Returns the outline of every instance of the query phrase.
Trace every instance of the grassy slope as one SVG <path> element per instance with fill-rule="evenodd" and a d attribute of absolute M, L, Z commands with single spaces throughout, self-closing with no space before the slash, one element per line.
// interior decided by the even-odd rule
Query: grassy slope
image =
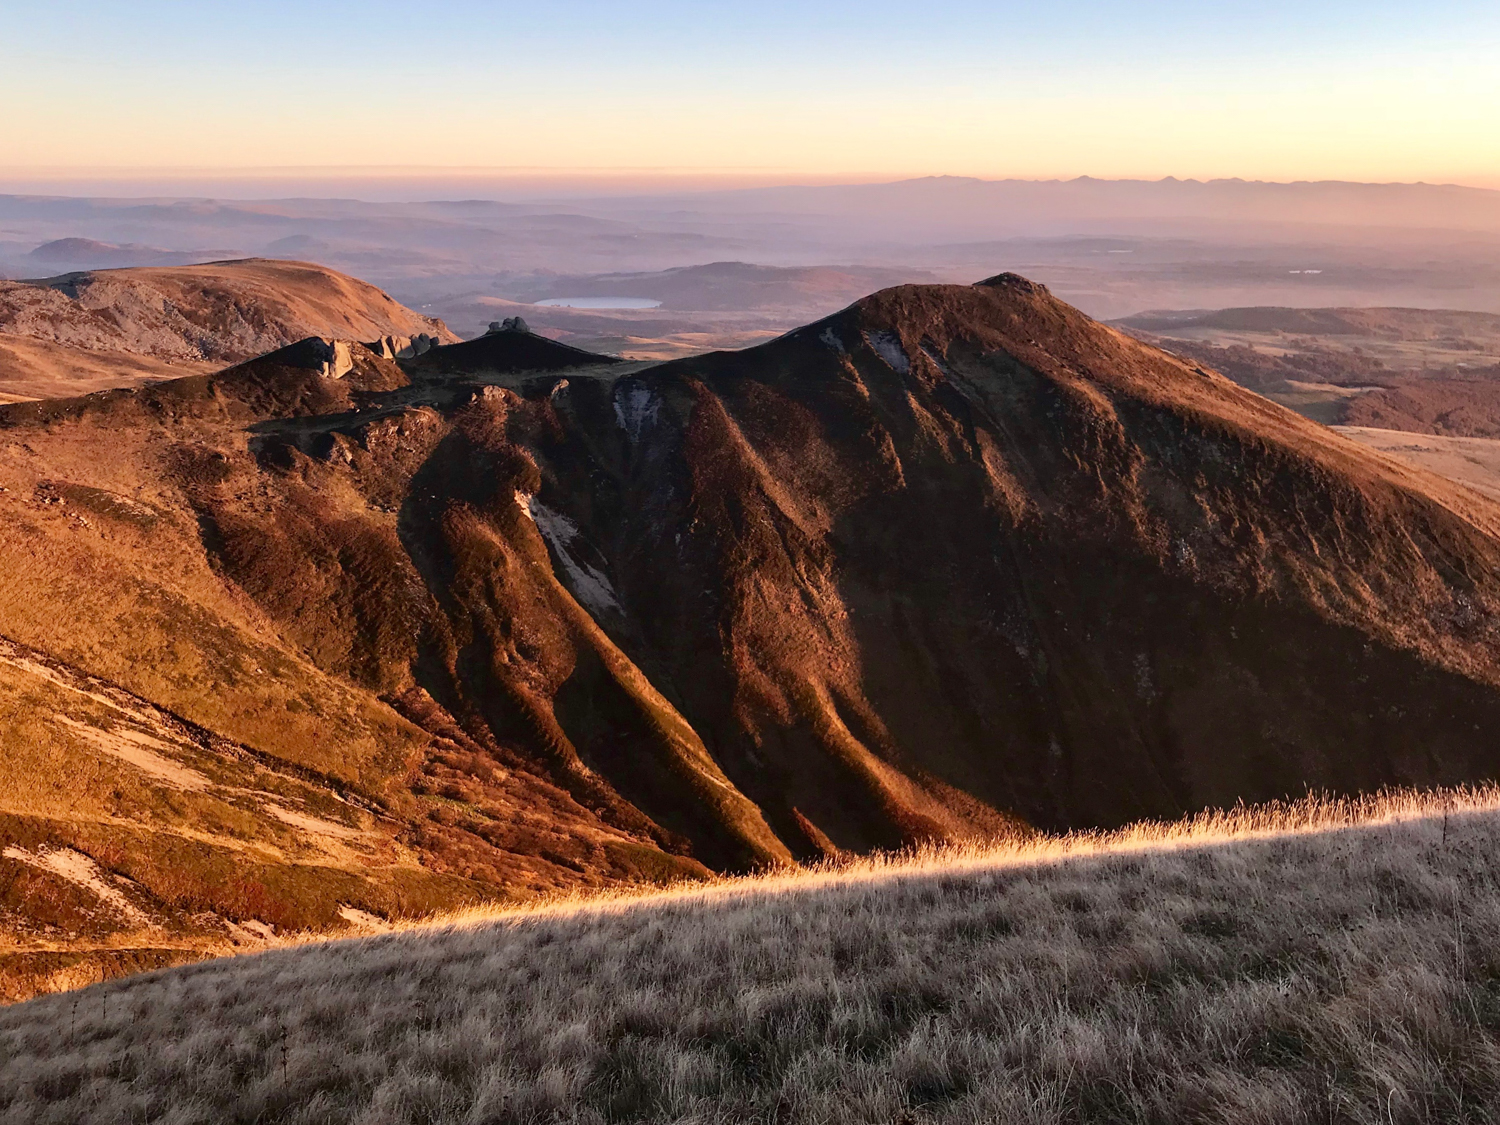
<path fill-rule="evenodd" d="M 364 340 L 424 333 L 452 342 L 457 339 L 442 323 L 406 308 L 370 284 L 311 263 L 249 259 L 192 266 L 128 268 L 60 275 L 56 285 L 0 281 L 0 403 L 77 395 L 217 370 L 312 335 Z"/>
<path fill-rule="evenodd" d="M 0 734 L 7 751 L 0 759 L 0 999 L 17 999 L 110 976 L 261 944 L 277 929 L 315 928 L 327 932 L 373 913 L 394 916 L 465 897 L 465 884 L 426 872 L 399 839 L 402 823 L 322 776 L 213 737 L 136 697 L 0 640 Z"/>
<path fill-rule="evenodd" d="M 254 936 L 240 927 L 265 923 L 280 929 L 336 926 L 343 905 L 395 918 L 473 899 L 480 891 L 468 878 L 413 851 L 412 827 L 443 801 L 412 796 L 407 783 L 430 765 L 435 741 L 374 695 L 317 668 L 284 640 L 251 601 L 212 571 L 195 524 L 162 465 L 172 454 L 152 427 L 106 417 L 0 436 L 0 848 L 0 1000 L 219 952 Z M 175 425 L 172 437 L 243 458 L 245 437 L 190 418 Z M 522 855 L 512 866 L 504 893 L 555 889 L 557 865 Z M 209 777 L 201 786 L 177 784 L 115 752 L 139 739 L 153 757 Z M 505 824 L 517 832 L 550 810 L 519 782 L 505 792 Z M 92 894 L 80 878 L 90 870 L 137 907 L 136 915 Z M 75 868 L 44 866 L 60 849 Z M 219 742 L 199 745 L 209 730 Z"/>
<path fill-rule="evenodd" d="M 733 1121 L 1339 1122 L 1486 1121 L 1500 1095 L 1500 890 L 1491 869 L 1500 831 L 1492 793 L 1450 817 L 1429 801 L 1424 819 L 1391 819 L 1389 804 L 1352 826 L 1232 839 L 1214 825 L 1172 838 L 966 856 L 729 885 L 710 891 L 512 916 L 499 922 L 288 950 L 180 969 L 36 1001 L 0 1012 L 0 1122 L 152 1121 L 188 1122 Z"/>
<path fill-rule="evenodd" d="M 124 352 L 78 348 L 16 336 L 0 335 L 0 404 L 13 401 L 80 395 L 111 387 L 137 386 L 147 381 L 207 373 L 223 365 L 207 361 L 167 360 Z"/>

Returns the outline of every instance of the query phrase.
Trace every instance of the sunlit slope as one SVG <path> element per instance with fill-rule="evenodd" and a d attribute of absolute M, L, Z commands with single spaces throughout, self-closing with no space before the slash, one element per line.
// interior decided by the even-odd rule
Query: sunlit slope
<path fill-rule="evenodd" d="M 410 337 L 422 334 L 450 343 L 456 339 L 441 322 L 408 309 L 371 284 L 312 263 L 247 258 L 201 265 L 81 271 L 33 281 L 0 281 L 0 401 L 62 397 L 219 369 L 311 336 L 373 341 L 383 336 Z"/>
<path fill-rule="evenodd" d="M 1051 856 L 975 853 L 527 915 L 486 923 L 266 953 L 155 974 L 0 1011 L 0 1118 L 39 1125 L 143 1118 L 271 1122 L 543 1120 L 565 1122 L 1100 1122 L 1485 1120 L 1500 1096 L 1500 1023 L 1494 951 L 1500 943 L 1500 898 L 1490 868 L 1500 837 L 1493 792 L 1476 801 L 1428 800 L 1421 819 L 1361 821 L 1358 811 L 1325 807 L 1322 829 L 1229 840 L 1217 828 Z"/>
<path fill-rule="evenodd" d="M 291 929 L 361 927 L 378 914 L 391 917 L 474 896 L 464 881 L 426 872 L 399 838 L 402 825 L 383 807 L 337 779 L 221 738 L 97 677 L 83 675 L 39 652 L 0 641 L 0 828 L 0 997 L 7 999 L 264 942 Z"/>
<path fill-rule="evenodd" d="M 247 431 L 265 411 L 337 409 L 368 388 L 406 385 L 396 365 L 360 349 L 355 368 L 335 380 L 319 373 L 319 348 L 308 345 L 220 375 L 70 401 L 12 406 L 0 445 L 0 990 L 7 998 L 218 951 L 290 931 L 363 926 L 367 921 L 614 880 L 639 881 L 704 873 L 702 866 L 605 824 L 532 765 L 470 741 L 410 680 L 361 680 L 344 662 L 318 667 L 329 639 L 281 627 L 221 569 L 206 496 L 222 489 L 255 511 L 272 511 L 288 501 L 255 481 Z M 394 518 L 346 489 L 321 496 L 309 516 L 336 530 L 365 520 L 343 561 L 367 600 L 328 605 L 372 646 L 415 644 L 400 615 L 401 575 L 384 574 L 370 545 L 399 550 Z M 365 612 L 374 606 L 392 612 L 384 629 Z M 327 593 L 314 585 L 293 592 L 306 599 Z"/>

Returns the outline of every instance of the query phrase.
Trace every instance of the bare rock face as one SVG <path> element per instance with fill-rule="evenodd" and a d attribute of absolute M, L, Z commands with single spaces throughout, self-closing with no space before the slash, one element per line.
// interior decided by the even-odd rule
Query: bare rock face
<path fill-rule="evenodd" d="M 365 345 L 368 349 L 388 359 L 407 359 L 422 355 L 433 348 L 441 345 L 444 341 L 436 336 L 422 333 L 412 336 L 383 336 L 378 340 Z"/>
<path fill-rule="evenodd" d="M 0 504 L 47 493 L 0 526 L 0 566 L 27 567 L 26 590 L 0 585 L 0 631 L 271 760 L 355 778 L 403 847 L 474 895 L 730 869 L 926 840 L 1101 825 L 1301 792 L 1479 780 L 1500 773 L 1500 508 L 1446 480 L 1402 467 L 1217 376 L 1095 323 L 1027 280 L 1005 274 L 975 286 L 899 286 L 758 348 L 637 369 L 513 330 L 395 361 L 394 348 L 307 341 L 216 374 L 83 399 L 0 407 Z M 66 836 L 62 806 L 36 840 Z"/>
<path fill-rule="evenodd" d="M 322 377 L 339 379 L 352 370 L 354 365 L 349 342 L 340 340 L 331 341 L 314 338 L 310 343 L 319 360 L 319 372 Z"/>
<path fill-rule="evenodd" d="M 517 316 L 491 322 L 488 327 L 488 333 L 511 332 L 529 333 L 531 330 L 525 320 L 521 316 Z"/>

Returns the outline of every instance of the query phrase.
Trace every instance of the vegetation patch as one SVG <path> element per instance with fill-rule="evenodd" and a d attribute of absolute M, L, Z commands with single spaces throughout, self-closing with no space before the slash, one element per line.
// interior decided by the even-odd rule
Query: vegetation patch
<path fill-rule="evenodd" d="M 1485 1121 L 1500 1092 L 1500 885 L 1491 872 L 1500 840 L 1500 793 L 1270 807 L 1117 833 L 890 856 L 836 868 L 557 903 L 547 908 L 455 919 L 386 936 L 285 949 L 93 986 L 0 1011 L 0 1121 L 365 1122 L 1350 1122 Z"/>

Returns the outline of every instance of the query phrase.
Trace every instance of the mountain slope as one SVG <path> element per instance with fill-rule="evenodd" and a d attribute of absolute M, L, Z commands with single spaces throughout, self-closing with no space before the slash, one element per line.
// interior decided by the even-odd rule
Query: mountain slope
<path fill-rule="evenodd" d="M 1492 773 L 1496 763 L 1484 733 L 1495 712 L 1496 512 L 1450 483 L 1390 464 L 1239 388 L 1118 336 L 1017 278 L 974 287 L 900 287 L 761 349 L 670 364 L 621 381 L 614 396 L 636 423 L 629 496 L 617 523 L 595 522 L 624 604 L 635 605 L 697 718 L 716 731 L 730 772 L 782 827 L 793 805 L 844 846 L 887 844 L 925 830 L 956 832 L 986 824 L 985 806 L 1051 826 L 1094 824 L 1325 785 L 1341 788 Z"/>
<path fill-rule="evenodd" d="M 0 411 L 0 636 L 276 765 L 367 803 L 397 848 L 397 860 L 352 859 L 364 881 L 340 901 L 388 917 L 450 901 L 749 867 L 918 841 L 1100 825 L 1324 787 L 1343 791 L 1493 777 L 1500 762 L 1489 733 L 1500 716 L 1500 509 L 1463 487 L 1384 458 L 1212 374 L 1100 326 L 1028 281 L 1008 274 L 976 286 L 900 286 L 758 348 L 644 367 L 547 347 L 514 332 L 397 363 L 360 346 L 310 340 L 213 375 Z M 131 825 L 204 833 L 176 804 L 124 805 L 98 837 L 80 834 L 66 786 L 27 783 L 70 760 L 66 746 L 17 767 L 17 785 L 55 794 L 45 809 L 0 804 L 0 814 L 26 817 L 29 863 L 63 846 L 122 876 L 118 835 Z M 140 907 L 294 926 L 328 923 L 333 904 L 271 889 L 260 908 L 222 898 L 208 882 L 184 892 L 146 873 Z M 52 726 L 45 701 L 18 711 L 0 747 Z M 245 796 L 237 831 L 266 848 L 265 798 Z M 327 821 L 326 797 L 307 795 L 305 815 Z"/>
<path fill-rule="evenodd" d="M 1036 850 L 981 847 L 669 894 L 499 914 L 370 939 L 311 945 L 162 973 L 0 1011 L 0 1120 L 35 1125 L 182 1119 L 305 1125 L 378 1119 L 452 1125 L 483 1120 L 694 1125 L 1026 1122 L 1030 1125 L 1201 1125 L 1205 1122 L 1490 1122 L 1500 1090 L 1500 1016 L 1494 1004 L 1494 951 L 1500 943 L 1500 894 L 1490 861 L 1500 843 L 1495 791 L 1316 807 L 1313 825 L 1290 831 L 1308 808 L 1245 809 L 1194 827 L 1153 825 L 1118 842 L 1073 840 Z"/>
<path fill-rule="evenodd" d="M 219 368 L 312 336 L 360 340 L 425 334 L 450 343 L 455 339 L 440 322 L 410 311 L 373 286 L 326 268 L 306 263 L 250 259 L 201 265 L 88 271 L 34 281 L 0 281 L 0 392 L 12 397 L 52 397 L 138 383 L 143 377 L 168 378 Z"/>

